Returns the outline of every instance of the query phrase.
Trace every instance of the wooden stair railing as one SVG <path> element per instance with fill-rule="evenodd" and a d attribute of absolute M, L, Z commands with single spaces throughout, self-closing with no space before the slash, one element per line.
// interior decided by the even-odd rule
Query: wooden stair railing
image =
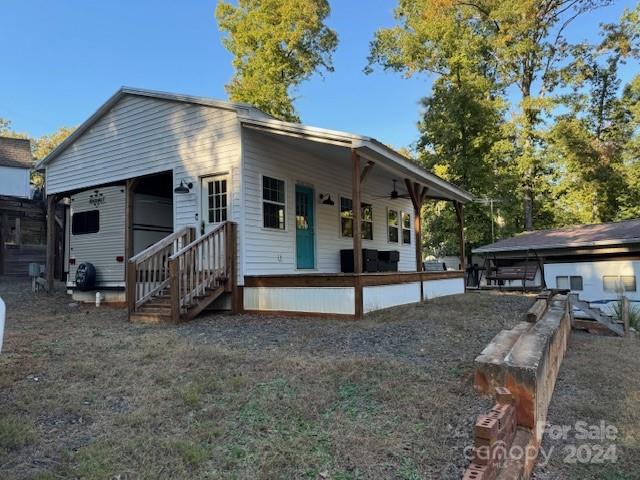
<path fill-rule="evenodd" d="M 143 305 L 160 294 L 170 286 L 170 269 L 169 260 L 170 256 L 179 251 L 195 239 L 195 229 L 191 227 L 185 227 L 166 237 L 129 259 L 127 266 L 126 294 L 129 317 L 139 311 Z"/>
<path fill-rule="evenodd" d="M 189 320 L 193 318 L 223 293 L 230 292 L 236 296 L 236 226 L 234 222 L 227 221 L 182 248 L 169 257 L 169 289 L 171 297 L 171 316 L 173 321 Z"/>

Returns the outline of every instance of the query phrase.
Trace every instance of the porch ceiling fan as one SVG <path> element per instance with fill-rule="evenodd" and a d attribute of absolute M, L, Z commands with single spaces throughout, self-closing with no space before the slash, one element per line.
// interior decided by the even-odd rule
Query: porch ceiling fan
<path fill-rule="evenodd" d="M 401 199 L 410 198 L 410 195 L 407 193 L 399 193 L 396 187 L 396 184 L 397 180 L 393 178 L 392 182 L 393 184 L 393 188 L 391 192 L 385 195 L 378 196 L 374 196 L 374 198 L 380 198 L 397 199 Z"/>

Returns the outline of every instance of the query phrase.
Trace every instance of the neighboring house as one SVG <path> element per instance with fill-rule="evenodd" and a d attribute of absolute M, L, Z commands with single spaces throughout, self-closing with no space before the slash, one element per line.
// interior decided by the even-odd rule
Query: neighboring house
<path fill-rule="evenodd" d="M 372 138 L 279 121 L 250 106 L 182 95 L 122 88 L 43 161 L 50 209 L 61 199 L 69 199 L 67 288 L 77 289 L 77 266 L 89 261 L 96 269 L 96 288 L 123 301 L 125 286 L 131 315 L 152 320 L 164 317 L 188 319 L 213 302 L 239 311 L 280 312 L 355 317 L 372 310 L 465 291 L 462 271 L 422 273 L 419 210 L 425 199 L 452 200 L 457 210 L 462 237 L 463 205 L 472 197 Z"/>
<path fill-rule="evenodd" d="M 31 198 L 30 177 L 31 170 L 33 166 L 33 158 L 31 150 L 30 140 L 4 137 L 0 137 L 0 196 L 8 196 L 20 198 Z"/>
<path fill-rule="evenodd" d="M 42 203 L 31 199 L 30 176 L 33 163 L 30 141 L 26 139 L 20 139 L 0 137 L 0 275 L 27 276 L 29 272 L 29 263 L 45 264 L 45 216 L 46 212 Z"/>
<path fill-rule="evenodd" d="M 488 268 L 484 275 L 484 284 L 488 283 L 521 286 L 521 280 L 500 279 L 501 276 L 509 275 L 515 268 L 533 267 L 531 273 L 535 272 L 535 279 L 527 282 L 527 286 L 567 289 L 578 294 L 581 299 L 593 303 L 604 305 L 616 300 L 623 294 L 632 301 L 639 302 L 640 298 L 638 281 L 640 277 L 640 219 L 588 225 L 580 225 L 557 229 L 528 232 L 472 250 L 474 254 L 481 254 L 486 257 Z"/>

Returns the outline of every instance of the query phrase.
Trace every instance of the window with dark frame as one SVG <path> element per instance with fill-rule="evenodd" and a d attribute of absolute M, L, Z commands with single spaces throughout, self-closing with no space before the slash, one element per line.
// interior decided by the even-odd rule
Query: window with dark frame
<path fill-rule="evenodd" d="M 285 181 L 266 176 L 263 176 L 263 224 L 264 228 L 268 228 L 281 230 L 285 230 Z"/>
<path fill-rule="evenodd" d="M 342 237 L 353 237 L 353 203 L 351 199 L 344 197 L 340 197 L 340 211 L 341 233 Z M 361 235 L 363 239 L 372 240 L 373 238 L 373 219 L 372 204 L 361 203 Z"/>
<path fill-rule="evenodd" d="M 92 211 L 78 212 L 74 213 L 71 220 L 72 224 L 72 235 L 81 235 L 95 233 L 99 232 L 100 217 L 99 210 L 90 210 Z"/>
<path fill-rule="evenodd" d="M 603 287 L 604 291 L 609 292 L 623 293 L 624 292 L 633 292 L 637 291 L 636 278 L 634 275 L 612 275 L 610 276 L 603 276 Z"/>
<path fill-rule="evenodd" d="M 556 276 L 556 288 L 564 290 L 579 291 L 583 290 L 583 276 Z"/>
<path fill-rule="evenodd" d="M 398 243 L 399 239 L 399 224 L 398 211 L 393 209 L 388 209 L 387 213 L 388 213 L 387 217 L 388 229 L 388 242 L 393 243 Z"/>
<path fill-rule="evenodd" d="M 227 180 L 222 178 L 208 182 L 208 190 L 207 194 L 208 202 L 208 219 L 209 223 L 220 223 L 226 221 L 228 216 L 227 209 Z"/>
<path fill-rule="evenodd" d="M 411 217 L 410 213 L 406 212 L 402 212 L 402 244 L 411 244 Z"/>

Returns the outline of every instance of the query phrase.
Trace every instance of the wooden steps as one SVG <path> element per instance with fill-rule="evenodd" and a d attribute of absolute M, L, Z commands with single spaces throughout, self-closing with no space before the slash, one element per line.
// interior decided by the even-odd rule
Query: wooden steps
<path fill-rule="evenodd" d="M 596 322 L 610 331 L 619 336 L 625 336 L 624 327 L 616 322 L 610 317 L 602 313 L 602 311 L 598 308 L 592 308 L 588 302 L 579 299 L 578 294 L 569 294 L 569 299 L 571 306 L 577 308 Z"/>
<path fill-rule="evenodd" d="M 224 293 L 229 293 L 233 297 L 239 294 L 236 283 L 236 224 L 232 222 L 225 222 L 195 240 L 195 229 L 187 227 L 166 237 L 129 260 L 127 275 L 127 292 L 130 320 L 151 323 L 188 321 L 194 318 L 210 305 Z"/>

